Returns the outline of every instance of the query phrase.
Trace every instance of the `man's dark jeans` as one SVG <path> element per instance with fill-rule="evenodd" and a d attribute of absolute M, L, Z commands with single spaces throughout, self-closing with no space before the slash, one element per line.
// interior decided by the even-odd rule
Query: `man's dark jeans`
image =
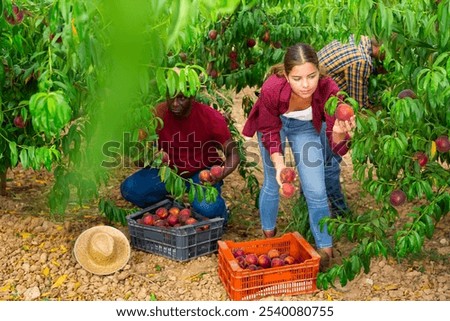
<path fill-rule="evenodd" d="M 328 198 L 330 203 L 330 208 L 332 217 L 340 216 L 344 216 L 349 213 L 349 209 L 345 197 L 342 191 L 340 180 L 340 175 L 341 171 L 340 164 L 342 160 L 342 157 L 334 153 L 333 152 L 326 136 L 326 123 L 323 123 L 321 134 L 321 140 L 323 147 L 325 166 L 324 165 L 325 175 L 325 182 L 327 193 Z"/>

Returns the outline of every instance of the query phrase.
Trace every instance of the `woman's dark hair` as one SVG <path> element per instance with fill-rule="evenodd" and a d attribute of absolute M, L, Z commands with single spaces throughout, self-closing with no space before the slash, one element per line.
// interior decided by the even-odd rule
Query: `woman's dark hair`
<path fill-rule="evenodd" d="M 276 65 L 272 66 L 269 72 L 269 75 L 274 74 L 281 76 L 285 74 L 289 74 L 294 67 L 308 62 L 314 64 L 318 69 L 321 77 L 326 75 L 326 70 L 320 65 L 317 54 L 313 47 L 307 44 L 303 43 L 298 43 L 294 45 L 287 48 L 284 58 L 284 62 Z"/>

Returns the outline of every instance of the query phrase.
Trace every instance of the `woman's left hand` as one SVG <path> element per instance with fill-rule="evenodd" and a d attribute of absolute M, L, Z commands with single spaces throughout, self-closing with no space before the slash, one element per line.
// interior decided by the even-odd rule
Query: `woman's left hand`
<path fill-rule="evenodd" d="M 347 134 L 351 137 L 352 137 L 354 133 L 354 129 L 356 128 L 356 123 L 355 116 L 352 116 L 349 121 L 344 121 L 336 119 L 336 120 L 333 127 L 333 133 L 339 135 L 339 136 Z"/>

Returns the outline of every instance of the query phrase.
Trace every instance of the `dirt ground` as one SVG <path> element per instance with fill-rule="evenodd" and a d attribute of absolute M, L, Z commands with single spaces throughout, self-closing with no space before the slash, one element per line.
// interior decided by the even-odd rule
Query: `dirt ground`
<path fill-rule="evenodd" d="M 218 258 L 216 253 L 201 256 L 186 262 L 177 262 L 164 257 L 132 249 L 130 260 L 123 270 L 107 276 L 96 276 L 86 271 L 77 263 L 72 254 L 74 242 L 81 231 L 98 224 L 107 224 L 105 218 L 99 216 L 95 203 L 81 206 L 71 202 L 65 221 L 61 222 L 49 216 L 46 203 L 48 191 L 52 184 L 51 175 L 45 171 L 37 172 L 17 168 L 8 173 L 7 196 L 0 196 L 0 300 L 86 300 L 179 301 L 206 300 L 219 301 L 230 300 L 218 276 Z M 338 300 L 342 301 L 389 300 L 450 301 L 450 277 L 449 273 L 450 251 L 450 218 L 447 214 L 438 225 L 432 239 L 426 241 L 423 256 L 398 262 L 393 259 L 377 259 L 372 261 L 371 270 L 368 274 L 362 273 L 344 287 L 295 296 L 269 296 L 260 300 Z M 240 241 L 261 239 L 258 215 L 253 205 L 248 203 L 251 196 L 242 193 L 243 179 L 235 172 L 226 179 L 223 192 L 232 213 L 232 219 L 222 239 Z M 342 163 L 342 184 L 351 207 L 371 206 L 370 200 L 361 198 L 359 184 L 352 177 L 352 166 L 348 154 Z M 118 189 L 118 182 L 129 173 L 122 171 L 103 192 L 116 201 L 119 206 L 130 207 L 121 199 Z M 244 122 L 240 110 L 241 94 L 235 98 L 236 107 L 233 116 L 239 125 Z M 280 218 L 280 224 L 286 224 L 289 219 L 290 203 L 283 203 L 281 209 L 284 213 Z M 341 240 L 336 246 L 344 251 L 350 245 Z M 128 227 L 116 226 L 129 237 Z"/>

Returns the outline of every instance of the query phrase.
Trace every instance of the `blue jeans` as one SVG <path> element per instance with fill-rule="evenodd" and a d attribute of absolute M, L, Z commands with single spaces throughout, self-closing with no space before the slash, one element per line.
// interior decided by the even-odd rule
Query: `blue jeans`
<path fill-rule="evenodd" d="M 315 129 L 311 121 L 302 121 L 281 116 L 282 128 L 280 132 L 283 152 L 288 141 L 292 151 L 301 183 L 301 187 L 306 200 L 308 209 L 310 226 L 315 242 L 317 248 L 324 248 L 332 246 L 332 239 L 327 230 L 327 225 L 320 229 L 319 222 L 322 218 L 331 216 L 328 204 L 325 183 L 322 145 L 320 140 L 320 136 Z M 276 171 L 271 160 L 268 152 L 261 142 L 261 134 L 258 132 L 258 141 L 262 157 L 264 174 L 264 181 L 260 192 L 259 201 L 259 205 L 261 224 L 263 230 L 274 230 L 278 213 L 279 205 L 279 186 L 276 180 Z"/>
<path fill-rule="evenodd" d="M 346 200 L 342 192 L 340 180 L 340 176 L 341 172 L 340 164 L 342 160 L 341 156 L 333 152 L 326 136 L 326 125 L 325 121 L 322 125 L 321 136 L 321 142 L 324 147 L 323 152 L 324 152 L 325 172 L 325 180 L 326 188 L 328 199 L 330 203 L 331 209 L 331 213 L 332 217 L 341 216 L 345 215 L 349 210 L 347 205 Z"/>
<path fill-rule="evenodd" d="M 154 204 L 166 198 L 169 194 L 164 184 L 161 180 L 158 174 L 159 169 L 153 168 L 144 168 L 127 177 L 122 183 L 120 187 L 122 196 L 128 201 L 141 208 L 145 208 Z M 218 196 L 215 202 L 209 203 L 204 199 L 200 202 L 196 197 L 191 205 L 195 212 L 208 218 L 221 217 L 225 219 L 224 223 L 226 223 L 228 219 L 228 210 L 224 200 L 221 195 L 221 187 L 224 182 L 220 182 L 213 186 L 218 190 Z M 194 183 L 199 183 L 198 172 L 191 177 Z M 189 183 L 186 183 L 186 187 L 189 189 Z"/>

